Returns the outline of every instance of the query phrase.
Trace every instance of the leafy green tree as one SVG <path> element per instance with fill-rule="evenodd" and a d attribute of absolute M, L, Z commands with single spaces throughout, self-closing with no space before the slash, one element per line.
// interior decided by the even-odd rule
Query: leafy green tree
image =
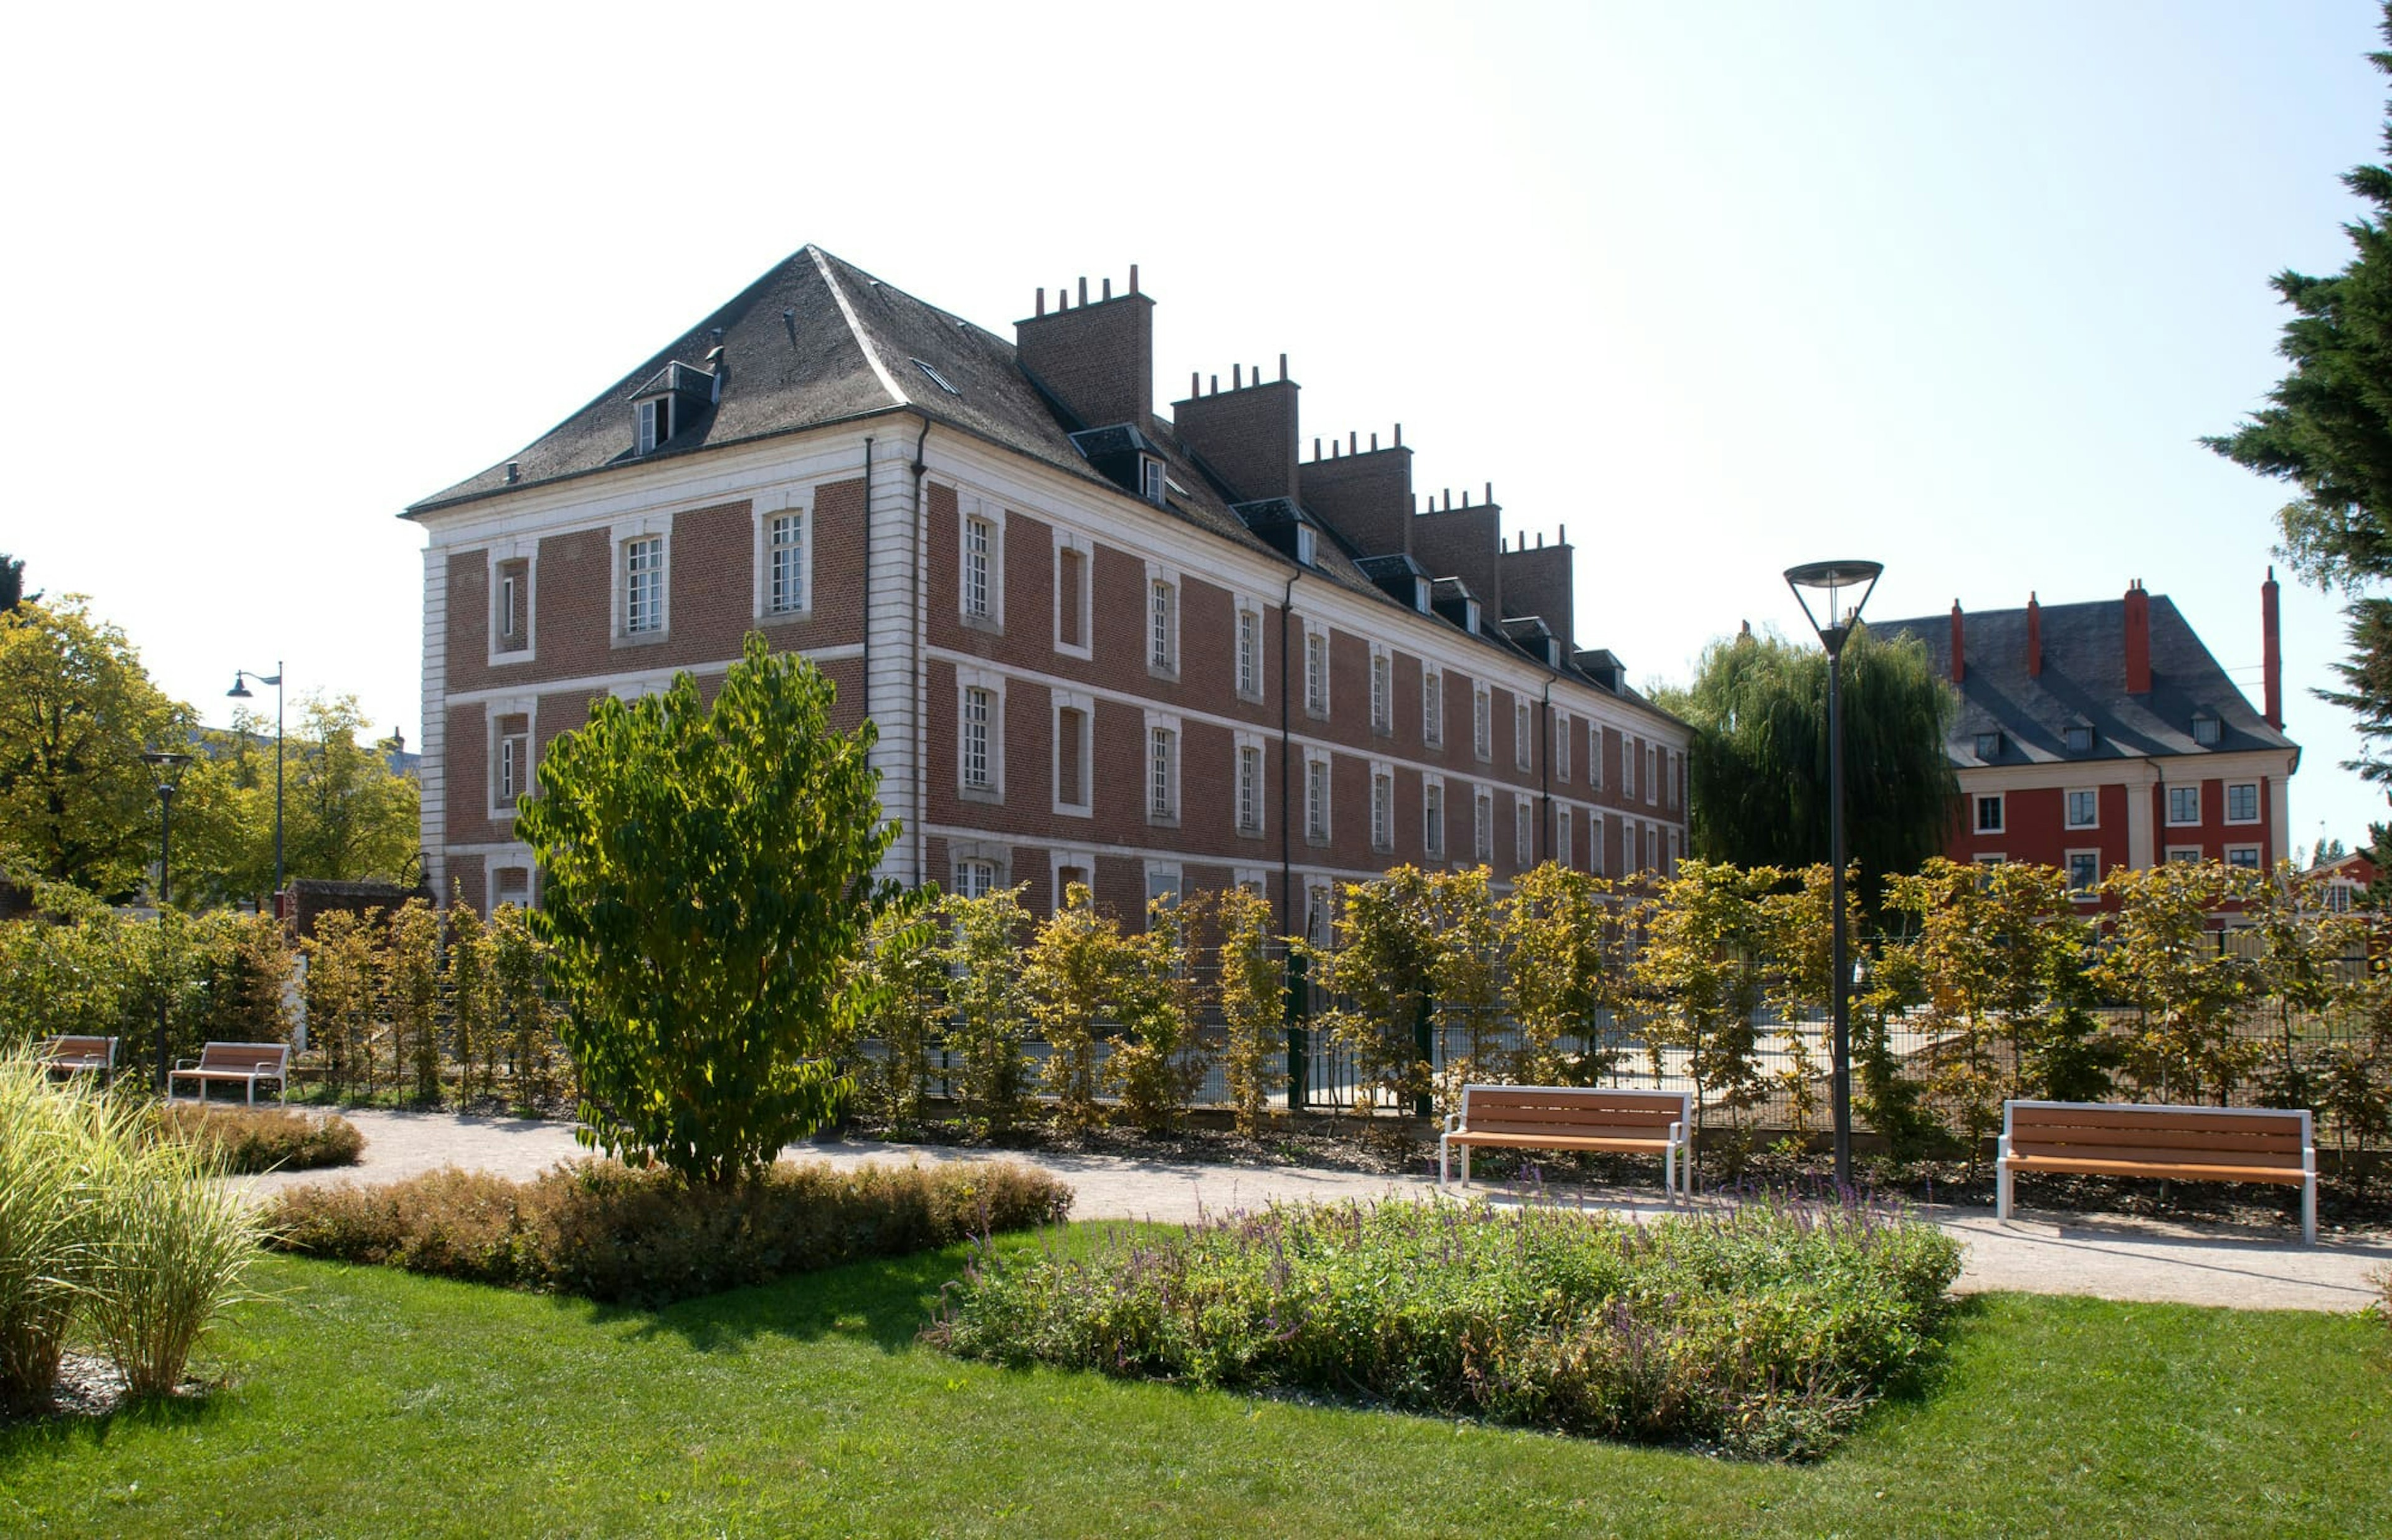
<path fill-rule="evenodd" d="M 94 618 L 84 597 L 70 595 L 54 607 L 27 600 L 0 616 L 0 861 L 23 874 L 78 886 L 114 899 L 130 894 L 158 847 L 159 811 L 156 778 L 139 756 L 149 747 L 179 746 L 188 734 L 188 712 L 154 686 L 123 630 Z"/>
<path fill-rule="evenodd" d="M 41 597 L 38 593 L 26 595 L 23 585 L 24 561 L 0 551 L 0 614 L 12 612 L 29 599 L 37 600 Z"/>
<path fill-rule="evenodd" d="M 498 1013 L 494 970 L 494 944 L 480 915 L 470 904 L 453 902 L 447 913 L 449 934 L 444 977 L 448 1000 L 455 1056 L 459 1063 L 461 1102 L 491 1091 L 500 1052 L 495 1031 Z"/>
<path fill-rule="evenodd" d="M 2103 881 L 2102 891 L 2120 903 L 2107 943 L 2090 970 L 2093 977 L 2113 996 L 2139 1008 L 2144 1018 L 2136 1058 L 2140 1076 L 2163 1100 L 2195 1102 L 2209 1094 L 2221 1106 L 2260 1058 L 2260 1042 L 2236 1030 L 2237 1018 L 2262 984 L 2256 962 L 2224 946 L 2210 922 L 2227 906 L 2256 899 L 2268 881 L 2263 874 L 2212 861 L 2165 862 L 2147 869 L 2114 868 Z"/>
<path fill-rule="evenodd" d="M 663 695 L 597 703 L 586 726 L 558 737 L 539 768 L 539 794 L 519 807 L 514 828 L 535 851 L 544 874 L 543 907 L 531 916 L 566 1003 L 563 1030 L 582 1083 L 579 1138 L 637 1164 L 661 1163 L 687 1180 L 721 1184 L 769 1165 L 782 1146 L 827 1122 L 852 1083 L 825 1055 L 852 1027 L 862 990 L 852 965 L 876 916 L 904 899 L 873 874 L 899 830 L 880 816 L 869 722 L 846 734 L 831 726 L 834 686 L 805 659 L 775 654 L 751 632 L 710 706 L 685 671 Z"/>
<path fill-rule="evenodd" d="M 1826 712 L 1827 660 L 1818 647 L 1748 632 L 1710 645 L 1689 690 L 1661 692 L 1660 703 L 1696 726 L 1688 759 L 1690 840 L 1694 853 L 1706 860 L 1747 866 L 1804 867 L 1826 857 L 1829 841 Z M 1910 871 L 1946 847 L 1957 788 L 1944 744 L 1957 700 L 1916 639 L 1878 641 L 1863 625 L 1845 646 L 1841 686 L 1847 808 L 1867 813 L 1847 821 L 1849 851 L 1873 893 L 1883 874 Z"/>
<path fill-rule="evenodd" d="M 1422 1029 L 1436 1000 L 1437 974 L 1446 947 L 1436 928 L 1436 886 L 1432 874 L 1406 864 L 1370 883 L 1343 885 L 1341 905 L 1332 924 L 1333 947 L 1323 948 L 1300 940 L 1294 943 L 1309 964 L 1311 976 L 1337 1003 L 1317 1020 L 1320 1029 L 1354 1055 L 1357 1108 L 1367 1116 L 1383 1098 L 1398 1109 L 1430 1094 L 1433 1071 L 1421 1042 Z"/>
<path fill-rule="evenodd" d="M 285 861 L 289 875 L 335 881 L 406 881 L 414 875 L 419 842 L 418 785 L 412 777 L 393 772 L 384 752 L 373 743 L 354 696 L 306 699 L 300 705 L 300 731 L 285 744 Z M 270 751 L 248 793 L 250 810 L 244 820 L 266 874 L 271 874 L 273 781 Z"/>
<path fill-rule="evenodd" d="M 438 914 L 421 898 L 410 899 L 390 916 L 383 959 L 383 998 L 389 1016 L 396 1073 L 403 1081 L 411 1071 L 413 1098 L 422 1104 L 438 1101 L 442 1058 L 438 1032 L 438 994 L 441 971 Z"/>
<path fill-rule="evenodd" d="M 1615 979 L 1610 943 L 1616 927 L 1606 900 L 1612 886 L 1604 879 L 1550 861 L 1518 876 L 1502 908 L 1502 926 L 1512 1010 L 1521 1039 L 1510 1070 L 1514 1083 L 1540 1085 L 1591 1083 L 1610 1068 L 1617 1052 L 1596 1046 L 1593 1036 L 1596 1015 L 1612 999 Z M 1576 1038 L 1580 1050 L 1571 1053 L 1563 1043 Z"/>
<path fill-rule="evenodd" d="M 541 1107 L 551 1094 L 555 1012 L 547 992 L 544 951 L 532 930 L 525 909 L 511 902 L 499 906 L 489 921 L 494 1018 L 492 1030 L 504 1039 L 509 1065 L 509 1101 L 516 1107 L 531 1111 Z"/>
<path fill-rule="evenodd" d="M 1049 1048 L 1041 1076 L 1046 1089 L 1057 1098 L 1056 1119 L 1067 1131 L 1101 1127 L 1107 1118 L 1099 1099 L 1101 1023 L 1114 1012 L 1129 963 L 1117 920 L 1096 913 L 1088 887 L 1072 883 L 1063 906 L 1037 928 L 1020 972 L 1021 993 L 1029 1016 Z"/>
<path fill-rule="evenodd" d="M 362 917 L 347 911 L 330 911 L 317 917 L 313 935 L 301 942 L 308 962 L 301 990 L 311 1050 L 321 1056 L 325 1081 L 337 1096 L 345 1093 L 354 1081 L 370 1094 L 373 1088 L 373 1024 L 377 964 L 374 938 L 380 927 L 380 910 Z"/>
<path fill-rule="evenodd" d="M 1492 1080 L 1502 1073 L 1495 1048 L 1502 1027 L 1503 933 L 1486 866 L 1431 874 L 1428 881 L 1429 924 L 1438 943 L 1430 966 L 1434 996 L 1449 1020 L 1458 1020 L 1463 1031 L 1462 1054 L 1449 1056 L 1438 1089 L 1441 1111 L 1458 1108 L 1462 1085 Z"/>
<path fill-rule="evenodd" d="M 2392 576 L 2392 169 L 2362 164 L 2343 175 L 2343 185 L 2371 207 L 2371 214 L 2344 226 L 2355 252 L 2338 275 L 2315 277 L 2286 270 L 2270 281 L 2294 316 L 2286 321 L 2277 349 L 2292 368 L 2268 394 L 2269 404 L 2231 432 L 2203 440 L 2214 451 L 2254 472 L 2290 484 L 2297 495 L 2278 512 L 2282 553 L 2303 578 L 2345 594 L 2349 656 L 2336 667 L 2345 688 L 2320 694 L 2357 714 L 2367 750 L 2351 767 L 2378 783 L 2392 782 L 2392 766 L 2374 748 L 2392 734 L 2392 600 L 2373 591 Z M 2369 55 L 2378 70 L 2392 74 L 2392 51 Z M 2392 118 L 2387 118 L 2383 144 L 2392 156 Z M 2386 6 L 2383 31 L 2392 41 L 2392 6 Z"/>
<path fill-rule="evenodd" d="M 1020 902 L 1025 884 L 972 898 L 951 894 L 940 900 L 938 912 L 947 937 L 937 956 L 948 975 L 943 1034 L 958 1059 L 955 1085 L 963 1113 L 980 1133 L 994 1138 L 1010 1132 L 1028 1114 L 1029 1065 L 1024 1051 L 1026 1007 L 1021 982 L 1021 948 L 1032 919 Z"/>
<path fill-rule="evenodd" d="M 2338 1010 L 2353 992 L 2342 971 L 2345 958 L 2364 957 L 2372 927 L 2360 917 L 2333 912 L 2324 902 L 2322 883 L 2281 861 L 2269 880 L 2259 885 L 2241 913 L 2242 934 L 2256 968 L 2254 1000 L 2271 1037 L 2271 1060 L 2264 1069 L 2268 1100 L 2283 1106 L 2310 1106 L 2318 1100 L 2317 1066 L 2303 1024 Z"/>
<path fill-rule="evenodd" d="M 1225 1029 L 1222 1059 L 1237 1132 L 1251 1138 L 1260 1132 L 1268 1097 L 1285 1082 L 1286 1001 L 1285 971 L 1273 945 L 1272 909 L 1267 899 L 1242 886 L 1231 886 L 1205 899 L 1218 929 L 1217 998 Z"/>
<path fill-rule="evenodd" d="M 1671 875 L 1659 879 L 1636 912 L 1644 937 L 1630 970 L 1630 980 L 1648 1003 L 1647 1055 L 1657 1080 L 1667 1072 L 1669 1055 L 1679 1054 L 1694 1084 L 1696 1127 L 1703 1127 L 1708 1108 L 1724 1106 L 1739 1132 L 1743 1114 L 1762 1094 L 1754 1015 L 1765 998 L 1768 930 L 1763 900 L 1788 880 L 1784 870 L 1688 860 Z"/>
<path fill-rule="evenodd" d="M 1149 1133 L 1169 1132 L 1180 1126 L 1208 1068 L 1197 1029 L 1203 999 L 1192 965 L 1191 928 L 1197 912 L 1171 899 L 1150 899 L 1144 933 L 1123 938 L 1117 1016 L 1125 1032 L 1106 1063 L 1107 1081 L 1120 1095 L 1122 1116 L 1135 1128 Z"/>
<path fill-rule="evenodd" d="M 937 1040 L 946 977 L 937 926 L 921 913 L 892 910 L 875 918 L 865 956 L 859 962 L 866 990 L 862 1032 L 878 1039 L 883 1048 L 879 1058 L 863 1061 L 860 1079 L 869 1105 L 875 1105 L 899 1128 L 911 1128 L 921 1121 L 931 1076 L 930 1055 Z"/>

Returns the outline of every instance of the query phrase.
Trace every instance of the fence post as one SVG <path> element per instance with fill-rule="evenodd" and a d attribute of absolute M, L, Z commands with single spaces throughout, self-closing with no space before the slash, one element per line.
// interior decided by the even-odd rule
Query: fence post
<path fill-rule="evenodd" d="M 1287 1026 L 1287 1105 L 1291 1113 L 1303 1109 L 1308 1103 L 1307 1065 L 1308 1037 L 1308 997 L 1306 959 L 1291 947 L 1288 953 L 1285 1012 Z"/>
<path fill-rule="evenodd" d="M 1421 998 L 1415 1022 L 1415 1047 L 1419 1061 L 1430 1069 L 1430 1085 L 1415 1097 L 1415 1115 L 1422 1118 L 1432 1117 L 1434 1110 L 1434 1086 L 1436 1059 L 1430 1002 L 1424 990 Z"/>

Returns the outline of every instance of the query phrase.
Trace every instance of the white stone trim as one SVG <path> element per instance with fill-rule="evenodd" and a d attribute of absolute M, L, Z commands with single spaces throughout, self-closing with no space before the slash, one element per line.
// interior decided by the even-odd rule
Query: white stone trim
<path fill-rule="evenodd" d="M 1094 743 L 1096 732 L 1096 700 L 1086 693 L 1057 688 L 1050 691 L 1050 720 L 1051 800 L 1052 811 L 1059 816 L 1087 818 L 1093 815 Z M 1066 802 L 1063 796 L 1060 720 L 1066 709 L 1081 713 L 1083 727 L 1078 752 L 1079 783 L 1083 799 L 1076 803 Z"/>
<path fill-rule="evenodd" d="M 1095 545 L 1087 537 L 1060 524 L 1052 526 L 1054 575 L 1052 592 L 1054 651 L 1086 662 L 1092 658 L 1093 597 L 1096 560 Z M 1076 600 L 1079 644 L 1063 642 L 1064 596 L 1061 580 L 1063 552 L 1075 551 L 1080 558 L 1081 580 Z"/>
<path fill-rule="evenodd" d="M 537 603 L 540 539 L 534 537 L 519 537 L 492 542 L 486 550 L 486 635 L 488 666 L 495 668 L 536 661 L 538 638 Z M 514 649 L 500 648 L 500 566 L 518 560 L 525 563 L 522 623 L 525 635 L 524 646 Z"/>
<path fill-rule="evenodd" d="M 991 669 L 958 666 L 955 670 L 956 783 L 958 796 L 968 801 L 1002 804 L 1006 791 L 1005 754 L 1008 676 Z M 967 739 L 963 717 L 969 691 L 982 690 L 991 693 L 991 717 L 988 725 L 988 785 L 972 785 L 968 777 Z"/>
<path fill-rule="evenodd" d="M 673 519 L 670 513 L 652 512 L 614 521 L 608 527 L 610 583 L 609 632 L 611 644 L 617 647 L 648 646 L 668 640 L 671 633 L 673 562 L 671 538 Z M 638 632 L 628 631 L 627 570 L 630 542 L 652 537 L 659 539 L 660 580 L 658 587 L 659 625 Z"/>
<path fill-rule="evenodd" d="M 760 626 L 812 618 L 815 611 L 814 558 L 819 534 L 812 509 L 813 488 L 808 487 L 761 493 L 751 500 L 752 549 L 752 621 Z M 800 550 L 800 585 L 804 602 L 789 610 L 770 609 L 770 561 L 769 526 L 775 519 L 793 514 L 800 518 L 801 533 Z"/>

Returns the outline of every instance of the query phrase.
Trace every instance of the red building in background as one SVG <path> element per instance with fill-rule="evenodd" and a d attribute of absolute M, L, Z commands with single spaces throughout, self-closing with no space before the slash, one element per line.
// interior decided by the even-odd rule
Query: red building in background
<path fill-rule="evenodd" d="M 1908 635 L 1922 640 L 1962 699 L 1946 745 L 1962 790 L 1949 854 L 1968 861 L 2032 861 L 2063 868 L 2088 907 L 2100 876 L 2115 866 L 2207 858 L 2265 870 L 2291 854 L 2288 787 L 2301 752 L 2283 733 L 2277 586 L 2271 571 L 2261 590 L 2264 708 L 2255 710 L 2169 598 L 2149 594 L 2138 580 L 2117 600 L 1983 612 L 1895 621 L 1872 626 L 1878 636 Z"/>

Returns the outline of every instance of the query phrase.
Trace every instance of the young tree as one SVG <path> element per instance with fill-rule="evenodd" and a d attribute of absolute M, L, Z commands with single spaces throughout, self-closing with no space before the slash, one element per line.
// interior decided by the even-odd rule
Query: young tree
<path fill-rule="evenodd" d="M 444 981 L 448 994 L 455 1055 L 460 1067 L 460 1101 L 465 1102 L 492 1089 L 499 1049 L 494 1031 L 498 1013 L 493 965 L 494 946 L 488 928 L 473 906 L 458 901 L 448 910 L 449 936 Z"/>
<path fill-rule="evenodd" d="M 370 740 L 360 744 L 359 732 L 369 732 L 354 696 L 306 699 L 300 705 L 301 728 L 286 744 L 285 844 L 288 874 L 335 881 L 407 881 L 413 871 L 419 841 L 418 786 L 413 777 L 396 774 Z M 272 763 L 269 754 L 250 795 L 253 861 L 263 859 L 265 872 L 271 872 Z"/>
<path fill-rule="evenodd" d="M 156 776 L 139 756 L 150 747 L 182 748 L 189 714 L 153 685 L 125 633 L 94 618 L 82 596 L 69 596 L 54 607 L 27 601 L 0 616 L 0 861 L 24 874 L 75 886 L 114 899 L 129 895 L 157 850 L 160 809 Z"/>
<path fill-rule="evenodd" d="M 1429 874 L 1406 864 L 1370 883 L 1343 885 L 1343 904 L 1333 922 L 1334 949 L 1325 950 L 1302 941 L 1294 943 L 1311 966 L 1311 976 L 1338 1003 L 1319 1018 L 1319 1027 L 1355 1055 L 1357 1109 L 1369 1116 L 1383 1097 L 1398 1110 L 1430 1094 L 1432 1069 L 1425 1036 L 1445 945 L 1436 927 L 1435 885 Z"/>
<path fill-rule="evenodd" d="M 312 936 L 302 942 L 309 963 L 302 989 L 311 1047 L 322 1056 L 326 1082 L 337 1095 L 345 1092 L 356 1077 L 369 1094 L 373 1089 L 372 1021 L 376 961 L 372 937 L 379 928 L 379 910 L 363 918 L 345 911 L 331 911 L 318 917 Z"/>
<path fill-rule="evenodd" d="M 2364 919 L 2334 912 L 2325 904 L 2321 882 L 2280 862 L 2270 880 L 2259 885 L 2241 914 L 2245 936 L 2256 942 L 2255 997 L 2273 1031 L 2273 1062 L 2266 1069 L 2270 1101 L 2288 1106 L 2312 1106 L 2317 1100 L 2316 1071 L 2302 1033 L 2303 1020 L 2320 1018 L 2342 1004 L 2351 992 L 2342 972 L 2345 958 L 2364 957 L 2371 928 Z"/>
<path fill-rule="evenodd" d="M 1106 1067 L 1108 1083 L 1120 1094 L 1122 1116 L 1141 1132 L 1160 1134 L 1178 1128 L 1207 1068 L 1196 1029 L 1202 999 L 1191 964 L 1190 910 L 1160 898 L 1150 902 L 1145 932 L 1123 938 L 1117 1012 L 1126 1038 L 1117 1044 Z"/>
<path fill-rule="evenodd" d="M 516 1107 L 532 1111 L 543 1106 L 553 1090 L 551 1081 L 554 1013 L 547 993 L 544 952 L 522 907 L 506 902 L 492 914 L 488 929 L 494 1016 L 492 1026 L 495 1037 L 503 1037 L 509 1062 L 509 1101 Z"/>
<path fill-rule="evenodd" d="M 1286 1023 L 1286 974 L 1273 943 L 1271 906 L 1267 899 L 1240 886 L 1219 891 L 1208 900 L 1219 932 L 1217 995 L 1225 1029 L 1224 1068 L 1237 1132 L 1251 1138 L 1259 1132 L 1268 1098 L 1285 1083 Z"/>
<path fill-rule="evenodd" d="M 1088 888 L 1074 883 L 1067 887 L 1065 904 L 1037 928 L 1020 974 L 1023 1004 L 1049 1048 L 1041 1076 L 1046 1089 L 1057 1097 L 1056 1120 L 1065 1129 L 1077 1131 L 1101 1126 L 1107 1118 L 1098 1097 L 1100 1022 L 1116 1014 L 1129 963 L 1117 920 L 1096 913 Z"/>
<path fill-rule="evenodd" d="M 1611 997 L 1610 939 L 1615 925 L 1606 901 L 1612 886 L 1604 879 L 1549 861 L 1519 876 L 1502 908 L 1502 932 L 1508 966 L 1511 1005 L 1522 1038 L 1510 1070 L 1515 1083 L 1540 1085 L 1592 1083 L 1611 1068 L 1614 1052 L 1597 1048 L 1593 1038 L 1595 1016 Z M 1564 1048 L 1565 1040 L 1575 1037 L 1580 1046 L 1575 1054 Z"/>
<path fill-rule="evenodd" d="M 26 594 L 23 584 L 24 561 L 0 551 L 0 614 L 15 611 L 22 602 L 42 597 L 39 593 Z"/>
<path fill-rule="evenodd" d="M 1496 1048 L 1502 1025 L 1503 934 L 1489 886 L 1490 873 L 1483 866 L 1432 874 L 1428 880 L 1429 924 L 1438 944 L 1431 962 L 1431 990 L 1438 1007 L 1459 1020 L 1463 1031 L 1463 1055 L 1449 1058 L 1437 1090 L 1441 1112 L 1459 1106 L 1461 1085 L 1493 1079 L 1502 1073 Z"/>
<path fill-rule="evenodd" d="M 439 1099 L 441 1057 L 438 1031 L 438 992 L 441 975 L 439 950 L 440 917 L 421 899 L 411 899 L 390 916 L 384 959 L 383 998 L 389 1015 L 396 1074 L 403 1079 L 411 1069 L 414 1099 L 426 1105 Z"/>
<path fill-rule="evenodd" d="M 920 1123 L 931 1074 L 930 1056 L 937 1037 L 945 977 L 939 928 L 923 913 L 892 910 L 876 918 L 865 955 L 860 964 L 867 986 L 861 1031 L 880 1041 L 880 1058 L 861 1062 L 861 1078 L 869 1104 L 876 1104 L 900 1130 Z"/>
<path fill-rule="evenodd" d="M 869 721 L 851 733 L 831 726 L 834 686 L 802 657 L 774 654 L 752 632 L 709 706 L 687 672 L 661 695 L 598 702 L 587 725 L 556 739 L 538 770 L 539 793 L 517 809 L 515 833 L 534 848 L 544 876 L 543 906 L 531 916 L 566 1003 L 564 1031 L 582 1084 L 579 1137 L 640 1165 L 658 1161 L 689 1181 L 722 1184 L 768 1165 L 782 1146 L 827 1122 L 851 1083 L 824 1053 L 851 1026 L 860 988 L 852 965 L 875 916 L 904 899 L 873 874 L 899 830 L 880 817 Z"/>
<path fill-rule="evenodd" d="M 2163 1100 L 2195 1102 L 2209 1094 L 2221 1105 L 2259 1059 L 2260 1043 L 2235 1029 L 2238 1016 L 2260 983 L 2257 964 L 2224 946 L 2211 923 L 2227 905 L 2256 899 L 2266 882 L 2264 875 L 2213 861 L 2164 863 L 2145 869 L 2116 868 L 2104 879 L 2101 890 L 2120 902 L 2106 948 L 2089 971 L 2115 997 L 2140 1008 L 2145 1021 L 2137 1048 L 2140 1072 Z"/>
<path fill-rule="evenodd" d="M 963 1113 L 984 1137 L 1008 1135 L 1026 1114 L 1029 1068 L 1023 1047 L 1025 1007 L 1021 980 L 1021 946 L 1032 921 L 1020 900 L 1027 885 L 992 891 L 977 899 L 951 894 L 939 902 L 939 917 L 947 936 L 937 955 L 948 975 L 943 1035 L 959 1060 L 955 1082 Z"/>
<path fill-rule="evenodd" d="M 1762 905 L 1767 895 L 1786 882 L 1786 873 L 1774 867 L 1748 868 L 1691 859 L 1681 863 L 1675 874 L 1659 879 L 1636 913 L 1644 936 L 1630 971 L 1631 980 L 1648 1000 L 1658 1003 L 1648 1022 L 1647 1051 L 1656 1079 L 1666 1073 L 1668 1054 L 1681 1053 L 1696 1089 L 1695 1108 L 1698 1130 L 1710 1106 L 1725 1106 L 1740 1132 L 1743 1113 L 1762 1091 L 1753 1016 L 1764 998 L 1767 935 Z"/>
<path fill-rule="evenodd" d="M 1688 691 L 1663 693 L 1661 703 L 1696 727 L 1688 760 L 1691 844 L 1705 860 L 1750 866 L 1803 867 L 1825 857 L 1828 844 L 1826 658 L 1816 647 L 1748 632 L 1710 645 Z M 1957 788 L 1944 746 L 1956 699 L 1917 640 L 1878 641 L 1864 626 L 1855 630 L 1842 655 L 1842 696 L 1847 806 L 1869 814 L 1848 822 L 1850 854 L 1872 889 L 1883 874 L 1910 871 L 1944 848 Z"/>

